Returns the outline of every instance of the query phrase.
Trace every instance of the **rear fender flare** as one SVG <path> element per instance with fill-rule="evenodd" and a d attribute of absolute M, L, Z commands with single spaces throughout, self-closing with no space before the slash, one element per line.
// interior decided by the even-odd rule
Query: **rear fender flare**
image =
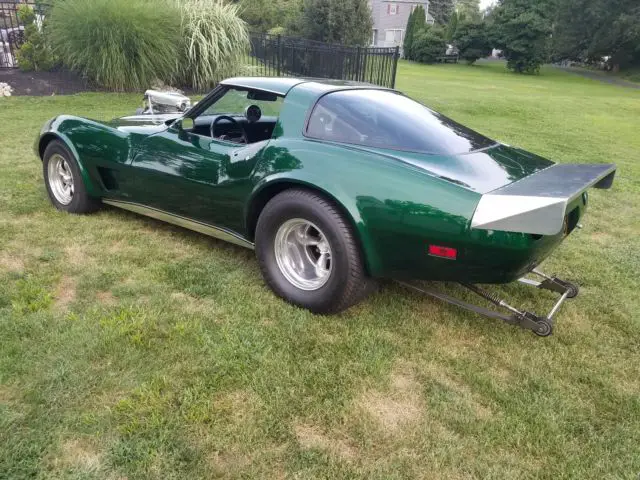
<path fill-rule="evenodd" d="M 41 135 L 38 144 L 38 155 L 41 161 L 43 161 L 44 153 L 48 145 L 52 141 L 57 140 L 64 144 L 65 146 L 74 156 L 81 174 L 84 184 L 88 194 L 95 197 L 100 197 L 99 189 L 96 188 L 87 170 L 83 164 L 80 156 L 77 150 L 69 138 L 62 133 L 49 131 Z"/>
<path fill-rule="evenodd" d="M 329 185 L 322 180 L 299 171 L 271 175 L 260 180 L 255 186 L 245 207 L 245 224 L 248 238 L 253 241 L 257 220 L 263 208 L 269 200 L 282 191 L 289 188 L 303 188 L 317 192 L 326 197 L 339 207 L 350 222 L 358 239 L 367 272 L 372 276 L 378 276 L 382 269 L 382 265 L 377 250 L 364 220 L 354 200 L 334 184 Z"/>

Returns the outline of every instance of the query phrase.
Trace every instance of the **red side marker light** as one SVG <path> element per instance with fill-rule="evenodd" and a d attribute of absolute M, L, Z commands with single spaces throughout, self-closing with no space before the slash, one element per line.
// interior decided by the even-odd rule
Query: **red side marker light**
<path fill-rule="evenodd" d="M 457 257 L 457 250 L 454 248 L 447 247 L 435 245 L 428 245 L 428 254 L 432 256 L 449 259 L 455 260 Z"/>

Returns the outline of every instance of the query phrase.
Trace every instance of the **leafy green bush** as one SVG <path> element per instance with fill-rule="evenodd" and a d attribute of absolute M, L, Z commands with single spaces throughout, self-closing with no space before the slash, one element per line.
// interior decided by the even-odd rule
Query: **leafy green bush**
<path fill-rule="evenodd" d="M 480 58 L 486 57 L 491 53 L 492 49 L 490 41 L 488 37 L 485 24 L 481 22 L 468 21 L 458 24 L 452 39 L 454 43 L 459 50 L 460 57 L 472 64 Z"/>
<path fill-rule="evenodd" d="M 296 21 L 300 14 L 302 6 L 302 0 L 239 0 L 241 18 L 249 25 L 252 31 L 271 33 L 272 29 L 281 28 L 288 32 Z"/>
<path fill-rule="evenodd" d="M 43 23 L 40 30 L 36 23 L 36 16 L 32 7 L 28 5 L 21 5 L 18 10 L 18 17 L 21 23 L 25 26 L 24 35 L 24 42 L 17 51 L 16 58 L 19 68 L 24 71 L 48 71 L 55 67 L 58 61 L 53 52 L 45 35 L 46 24 Z"/>
<path fill-rule="evenodd" d="M 268 30 L 267 33 L 271 35 L 285 35 L 286 33 L 286 28 L 281 26 L 277 26 Z"/>
<path fill-rule="evenodd" d="M 221 0 L 174 0 L 176 6 L 180 8 L 182 17 L 181 50 L 175 80 L 180 85 L 188 85 L 198 89 L 208 88 L 223 78 L 237 74 L 244 63 L 249 47 L 249 40 L 246 23 L 238 16 L 238 5 L 225 3 Z"/>
<path fill-rule="evenodd" d="M 48 33 L 55 51 L 67 66 L 80 72 L 99 85 L 118 91 L 145 88 L 157 79 L 165 80 L 176 70 L 180 45 L 180 17 L 174 5 L 166 0 L 59 0 L 52 6 Z"/>
<path fill-rule="evenodd" d="M 552 0 L 503 0 L 495 9 L 490 16 L 491 34 L 495 47 L 502 50 L 507 61 L 507 67 L 517 73 L 533 74 L 538 72 L 541 66 L 548 58 L 552 29 Z"/>
<path fill-rule="evenodd" d="M 430 26 L 422 29 L 413 34 L 413 42 L 411 47 L 413 59 L 422 63 L 435 63 L 438 57 L 445 55 L 447 46 L 443 30 L 439 27 Z"/>
<path fill-rule="evenodd" d="M 365 46 L 370 44 L 373 30 L 373 22 L 371 9 L 367 0 L 304 0 L 301 14 L 297 22 L 296 33 L 308 39 L 332 43 L 337 43 L 345 45 L 358 45 Z"/>

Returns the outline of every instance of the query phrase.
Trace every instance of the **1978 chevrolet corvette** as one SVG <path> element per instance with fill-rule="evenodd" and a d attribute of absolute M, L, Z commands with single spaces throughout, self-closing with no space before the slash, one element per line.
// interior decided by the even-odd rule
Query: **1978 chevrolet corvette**
<path fill-rule="evenodd" d="M 210 94 L 192 107 L 177 94 L 173 114 L 153 105 L 153 92 L 148 96 L 149 106 L 137 115 L 104 122 L 63 115 L 47 121 L 34 146 L 42 161 L 45 184 L 52 203 L 59 209 L 72 213 L 89 213 L 104 203 L 160 219 L 254 249 L 266 281 L 276 294 L 295 304 L 320 313 L 336 313 L 362 300 L 378 279 L 457 281 L 510 313 L 504 315 L 433 292 L 426 292 L 451 303 L 528 328 L 543 336 L 551 333 L 552 317 L 562 301 L 577 294 L 577 287 L 535 269 L 578 225 L 586 209 L 588 187 L 610 188 L 616 165 L 559 165 L 528 152 L 493 141 L 393 90 L 349 82 L 291 78 L 234 78 L 221 82 Z M 548 316 L 539 316 L 515 308 L 475 285 L 520 281 L 557 292 L 562 297 Z M 524 277 L 531 273 L 542 276 L 541 283 Z M 160 103 L 174 95 L 157 93 Z"/>

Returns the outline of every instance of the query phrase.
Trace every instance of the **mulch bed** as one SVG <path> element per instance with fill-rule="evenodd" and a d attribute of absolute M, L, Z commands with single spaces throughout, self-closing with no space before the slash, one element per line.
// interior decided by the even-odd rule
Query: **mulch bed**
<path fill-rule="evenodd" d="M 64 70 L 48 72 L 24 72 L 18 69 L 0 69 L 0 82 L 8 83 L 13 89 L 12 95 L 22 95 L 43 96 L 72 94 L 91 91 L 100 91 L 102 90 L 90 85 L 86 80 L 74 73 Z"/>
<path fill-rule="evenodd" d="M 13 89 L 12 95 L 17 96 L 22 96 L 26 95 L 33 96 L 67 95 L 85 92 L 109 92 L 109 90 L 95 86 L 77 74 L 66 70 L 61 70 L 46 72 L 24 72 L 16 68 L 0 68 L 0 83 L 8 83 Z M 204 95 L 209 91 L 197 91 L 187 87 L 181 88 L 185 95 Z M 151 88 L 154 86 L 150 85 L 146 88 Z M 142 89 L 139 93 L 143 93 Z"/>

